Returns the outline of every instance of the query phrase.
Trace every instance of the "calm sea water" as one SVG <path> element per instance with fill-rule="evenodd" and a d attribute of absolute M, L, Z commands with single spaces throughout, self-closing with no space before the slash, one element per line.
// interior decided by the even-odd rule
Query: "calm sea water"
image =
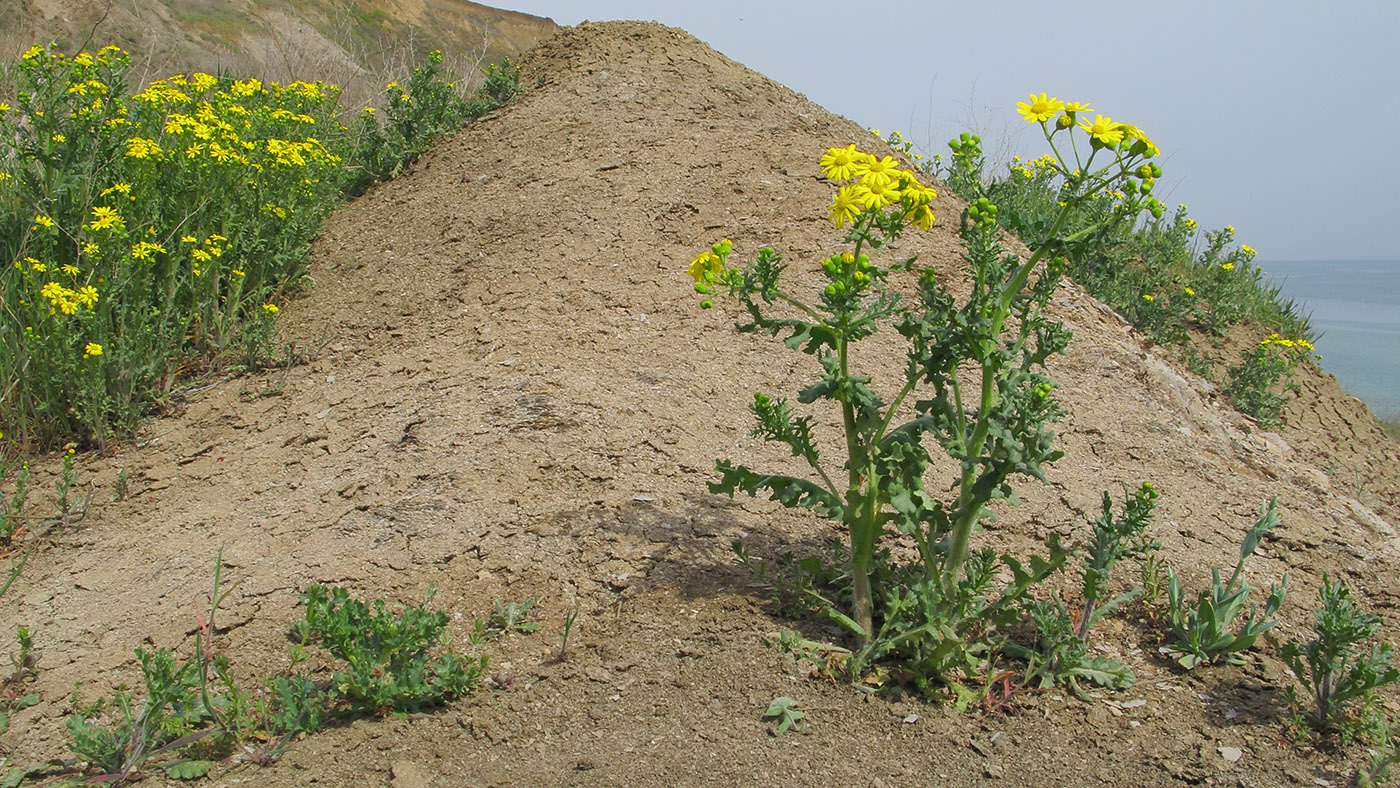
<path fill-rule="evenodd" d="M 1335 375 L 1346 390 L 1366 401 L 1375 413 L 1384 418 L 1400 418 L 1400 260 L 1330 261 L 1257 261 L 1286 295 L 1300 302 L 1311 314 L 1312 326 L 1323 335 L 1316 343 L 1325 370 Z"/>

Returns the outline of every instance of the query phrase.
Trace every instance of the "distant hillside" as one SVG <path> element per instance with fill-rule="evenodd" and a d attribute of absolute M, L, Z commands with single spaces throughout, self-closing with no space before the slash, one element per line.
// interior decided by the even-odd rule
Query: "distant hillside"
<path fill-rule="evenodd" d="M 552 20 L 488 7 L 463 0 L 88 0 L 21 0 L 0 5 L 0 54 L 7 64 L 31 44 L 55 42 L 65 50 L 93 49 L 109 43 L 125 47 L 151 76 L 194 70 L 235 72 L 275 80 L 320 78 L 347 87 L 347 103 L 367 100 L 388 79 L 398 78 L 432 49 L 440 49 L 458 73 L 475 73 L 476 65 L 518 55 L 558 29 Z"/>

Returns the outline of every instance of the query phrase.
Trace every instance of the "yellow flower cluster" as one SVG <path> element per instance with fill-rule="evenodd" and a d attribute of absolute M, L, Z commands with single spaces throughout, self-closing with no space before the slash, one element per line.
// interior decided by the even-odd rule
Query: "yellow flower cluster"
<path fill-rule="evenodd" d="M 56 282 L 50 281 L 41 288 L 40 295 L 49 300 L 51 307 L 51 314 L 58 312 L 67 315 L 75 314 L 81 305 L 91 309 L 96 305 L 99 295 L 97 290 L 91 286 L 84 286 L 75 291 Z"/>
<path fill-rule="evenodd" d="M 934 190 L 921 184 L 913 172 L 900 169 L 896 160 L 890 156 L 880 158 L 857 149 L 855 143 L 842 148 L 831 147 L 820 159 L 819 166 L 828 179 L 842 184 L 835 195 L 828 217 L 838 229 L 856 221 L 865 213 L 899 205 L 904 220 L 923 229 L 932 228 L 935 218 L 929 203 L 937 196 Z"/>
<path fill-rule="evenodd" d="M 1079 119 L 1079 114 L 1094 111 L 1088 104 L 1079 102 L 1065 102 L 1044 93 L 1030 95 L 1030 102 L 1018 102 L 1017 110 L 1027 122 L 1046 124 L 1054 117 L 1056 129 L 1066 129 L 1076 126 L 1085 131 L 1096 144 L 1111 147 L 1126 141 L 1141 141 L 1149 157 L 1160 155 L 1160 150 L 1145 134 L 1141 129 L 1131 124 L 1116 122 L 1107 116 L 1096 114 L 1092 124 Z"/>
<path fill-rule="evenodd" d="M 712 245 L 711 249 L 701 253 L 692 261 L 689 267 L 689 273 L 695 281 L 698 290 L 708 284 L 716 282 L 724 271 L 724 265 L 725 257 L 732 251 L 733 245 L 731 240 L 726 238 Z"/>
<path fill-rule="evenodd" d="M 1284 338 L 1277 333 L 1274 333 L 1260 342 L 1260 347 L 1276 346 L 1290 349 L 1295 348 L 1311 352 L 1315 350 L 1314 346 L 1308 341 L 1301 339 L 1296 340 Z"/>

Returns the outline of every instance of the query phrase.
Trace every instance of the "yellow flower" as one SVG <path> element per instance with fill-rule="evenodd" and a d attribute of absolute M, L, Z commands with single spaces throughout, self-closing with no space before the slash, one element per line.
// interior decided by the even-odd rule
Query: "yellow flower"
<path fill-rule="evenodd" d="M 85 345 L 84 354 L 84 358 L 89 358 L 103 355 L 103 347 L 99 344 L 90 342 Z"/>
<path fill-rule="evenodd" d="M 926 204 L 916 206 L 911 212 L 906 213 L 905 219 L 921 229 L 931 229 L 935 222 L 935 217 L 930 207 Z"/>
<path fill-rule="evenodd" d="M 1190 287 L 1184 287 L 1184 291 L 1186 295 L 1194 297 L 1196 294 L 1194 290 Z"/>
<path fill-rule="evenodd" d="M 262 305 L 262 309 L 269 314 L 275 314 L 279 312 L 279 308 L 275 304 L 267 303 Z"/>
<path fill-rule="evenodd" d="M 1252 259 L 1257 255 L 1257 251 L 1248 245 L 1246 244 L 1241 244 L 1240 249 L 1247 259 Z"/>
<path fill-rule="evenodd" d="M 40 214 L 35 217 L 34 222 L 35 225 L 42 226 L 46 228 L 52 228 L 55 224 L 53 219 L 45 215 Z"/>
<path fill-rule="evenodd" d="M 847 185 L 840 188 L 835 196 L 829 213 L 829 217 L 837 229 L 843 227 L 849 222 L 854 222 L 862 211 L 862 203 L 859 197 L 857 187 L 853 185 Z"/>
<path fill-rule="evenodd" d="M 130 196 L 131 186 L 129 183 L 119 182 L 104 190 L 100 194 L 100 196 L 105 197 L 113 193 L 119 193 Z"/>
<path fill-rule="evenodd" d="M 1080 112 L 1090 112 L 1094 110 L 1087 103 L 1075 102 L 1065 102 L 1062 111 L 1068 114 L 1072 114 Z"/>
<path fill-rule="evenodd" d="M 92 66 L 94 62 L 92 55 L 86 51 L 80 53 L 73 58 L 73 62 L 78 65 L 86 67 Z"/>
<path fill-rule="evenodd" d="M 1048 120 L 1065 107 L 1064 103 L 1057 98 L 1049 97 L 1044 93 L 1037 94 L 1030 94 L 1030 102 L 1017 102 L 1017 110 L 1028 123 L 1043 122 Z"/>
<path fill-rule="evenodd" d="M 1233 262 L 1224 262 L 1226 263 L 1221 263 L 1219 267 L 1224 271 L 1228 272 L 1233 270 L 1234 266 Z"/>
<path fill-rule="evenodd" d="M 900 192 L 893 182 L 872 178 L 863 180 L 860 184 L 856 185 L 856 197 L 866 209 L 875 209 L 884 207 L 899 201 L 900 197 Z"/>
<path fill-rule="evenodd" d="M 136 137 L 128 140 L 127 147 L 126 156 L 130 158 L 143 159 L 159 156 L 162 151 L 160 147 L 153 139 Z"/>
<path fill-rule="evenodd" d="M 88 242 L 84 242 L 81 248 L 82 253 L 86 255 L 95 255 L 100 251 L 100 247 L 96 243 Z"/>
<path fill-rule="evenodd" d="M 88 224 L 88 230 L 124 229 L 124 222 L 114 209 L 106 206 L 99 206 L 92 209 L 93 220 Z"/>
<path fill-rule="evenodd" d="M 202 249 L 195 249 L 191 251 L 191 256 L 196 260 L 203 263 L 207 263 L 212 259 L 210 253 Z"/>
<path fill-rule="evenodd" d="M 133 259 L 144 261 L 151 261 L 155 253 L 165 253 L 166 249 L 162 245 L 155 243 L 151 243 L 143 240 L 132 246 L 130 254 Z"/>
<path fill-rule="evenodd" d="M 1126 136 L 1130 139 L 1143 142 L 1147 150 L 1151 157 L 1159 156 L 1161 152 L 1157 145 L 1151 141 L 1139 127 L 1131 124 L 1120 124 L 1120 126 Z"/>
<path fill-rule="evenodd" d="M 86 306 L 91 307 L 95 306 L 99 295 L 97 290 L 91 286 L 83 286 L 74 296 L 74 300 Z"/>
<path fill-rule="evenodd" d="M 231 272 L 232 276 L 241 277 L 245 276 L 245 272 L 241 270 L 237 269 L 232 269 Z"/>
<path fill-rule="evenodd" d="M 878 159 L 872 155 L 867 155 L 865 160 L 855 164 L 855 172 L 863 184 L 873 189 L 877 185 L 887 185 L 892 183 L 899 172 L 898 163 L 891 155 Z M 893 201 L 899 199 L 895 197 Z"/>
<path fill-rule="evenodd" d="M 194 237 L 189 235 L 185 235 L 180 238 L 180 243 L 197 243 L 197 239 Z"/>
<path fill-rule="evenodd" d="M 46 264 L 39 262 L 35 261 L 30 263 L 33 271 L 38 273 L 42 273 L 46 272 L 47 268 Z"/>
<path fill-rule="evenodd" d="M 842 148 L 831 147 L 827 153 L 820 158 L 820 166 L 826 178 L 835 181 L 853 180 L 856 176 L 856 165 L 870 158 L 868 154 L 858 151 L 854 143 Z"/>
<path fill-rule="evenodd" d="M 60 270 L 71 277 L 75 277 L 80 273 L 80 269 L 76 266 L 72 264 L 64 264 L 60 266 Z"/>
<path fill-rule="evenodd" d="M 1142 299 L 1147 302 L 1153 302 L 1155 299 L 1153 295 L 1149 294 L 1143 294 Z"/>
<path fill-rule="evenodd" d="M 1114 123 L 1108 116 L 1096 115 L 1094 123 L 1090 125 L 1079 121 L 1078 125 L 1093 138 L 1104 145 L 1113 145 L 1122 141 L 1124 133 L 1122 124 Z"/>

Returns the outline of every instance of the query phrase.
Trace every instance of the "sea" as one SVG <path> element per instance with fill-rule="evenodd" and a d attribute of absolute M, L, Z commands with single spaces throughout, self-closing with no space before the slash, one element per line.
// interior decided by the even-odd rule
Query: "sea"
<path fill-rule="evenodd" d="M 1285 295 L 1301 304 L 1305 313 L 1310 313 L 1312 327 L 1321 335 L 1315 344 L 1323 369 L 1336 376 L 1343 388 L 1366 402 L 1377 416 L 1386 419 L 1400 418 L 1400 260 L 1324 260 L 1270 261 L 1260 260 L 1255 262 Z"/>

